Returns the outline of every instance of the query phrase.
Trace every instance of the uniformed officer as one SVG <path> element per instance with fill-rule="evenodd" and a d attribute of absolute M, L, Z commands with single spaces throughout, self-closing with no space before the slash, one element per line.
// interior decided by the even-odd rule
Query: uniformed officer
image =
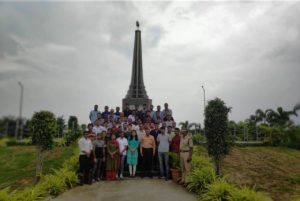
<path fill-rule="evenodd" d="M 182 135 L 180 141 L 180 163 L 182 174 L 181 180 L 180 183 L 185 185 L 187 176 L 190 170 L 191 163 L 193 150 L 193 142 L 191 136 L 188 135 L 188 131 L 186 130 L 182 130 Z"/>

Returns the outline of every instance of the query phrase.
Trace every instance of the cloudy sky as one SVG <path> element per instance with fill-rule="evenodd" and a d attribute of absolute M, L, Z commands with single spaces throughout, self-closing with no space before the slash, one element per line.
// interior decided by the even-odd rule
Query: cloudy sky
<path fill-rule="evenodd" d="M 45 109 L 52 111 L 57 115 L 62 115 L 66 118 L 70 115 L 77 115 L 81 123 L 87 123 L 89 112 L 96 102 L 102 111 L 105 104 L 114 107 L 120 105 L 128 90 L 131 74 L 135 21 L 139 19 L 142 33 L 144 78 L 147 92 L 155 106 L 168 101 L 177 121 L 203 122 L 203 93 L 201 85 L 205 86 L 207 100 L 220 97 L 233 109 L 229 119 L 244 120 L 258 108 L 265 109 L 281 106 L 290 110 L 300 99 L 300 2 L 162 2 L 96 2 L 38 3 L 11 3 L 1 2 L 0 10 L 0 115 L 17 115 L 20 93 L 20 88 L 16 82 L 21 81 L 25 87 L 23 114 L 27 117 L 31 117 L 34 111 Z M 300 123 L 299 117 L 295 120 Z"/>

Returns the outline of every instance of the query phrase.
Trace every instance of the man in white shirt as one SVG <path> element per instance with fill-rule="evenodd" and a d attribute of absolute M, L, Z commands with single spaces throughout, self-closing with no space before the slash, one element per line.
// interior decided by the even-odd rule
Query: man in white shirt
<path fill-rule="evenodd" d="M 101 120 L 97 120 L 96 123 L 97 124 L 93 127 L 92 131 L 94 131 L 92 132 L 96 134 L 96 137 L 104 131 L 107 132 L 107 129 L 103 126 L 101 126 Z"/>
<path fill-rule="evenodd" d="M 122 131 L 119 138 L 117 138 L 117 142 L 119 143 L 120 161 L 121 162 L 120 165 L 119 169 L 120 179 L 123 179 L 123 173 L 125 164 L 125 160 L 127 151 L 128 142 L 126 138 L 125 137 L 125 133 L 123 132 Z"/>
<path fill-rule="evenodd" d="M 90 161 L 89 157 L 90 157 L 91 150 L 93 150 L 93 146 L 90 139 L 88 139 L 88 131 L 84 131 L 84 135 L 83 137 L 79 139 L 78 143 L 79 149 L 79 171 L 80 185 L 83 185 L 84 183 L 88 183 L 89 179 L 90 167 Z"/>
<path fill-rule="evenodd" d="M 142 139 L 146 134 L 143 124 L 141 124 L 137 127 L 135 128 L 137 129 L 135 129 L 137 133 L 138 139 L 140 142 Z"/>

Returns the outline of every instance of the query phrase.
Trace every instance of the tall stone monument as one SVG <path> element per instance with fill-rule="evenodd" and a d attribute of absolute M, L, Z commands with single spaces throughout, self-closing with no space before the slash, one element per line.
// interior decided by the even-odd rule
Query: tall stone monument
<path fill-rule="evenodd" d="M 146 92 L 144 83 L 143 78 L 142 54 L 141 33 L 139 29 L 139 23 L 137 20 L 136 24 L 137 28 L 135 31 L 135 35 L 134 48 L 133 57 L 132 72 L 130 85 L 126 96 L 123 100 L 122 106 L 124 111 L 125 106 L 128 104 L 131 110 L 132 109 L 149 109 L 150 105 L 152 104 L 152 100 L 148 98 L 147 92 Z"/>

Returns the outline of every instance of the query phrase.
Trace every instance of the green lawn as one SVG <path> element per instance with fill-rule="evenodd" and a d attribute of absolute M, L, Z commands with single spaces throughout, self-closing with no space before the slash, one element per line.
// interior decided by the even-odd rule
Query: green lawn
<path fill-rule="evenodd" d="M 36 151 L 35 146 L 6 146 L 2 143 L 0 147 L 0 189 L 9 186 L 13 189 L 20 188 L 33 184 L 34 180 L 36 161 Z M 45 157 L 43 173 L 46 174 L 51 172 L 53 168 L 57 168 L 61 167 L 62 163 L 74 153 L 74 145 L 69 147 L 57 147 L 52 150 L 46 152 Z"/>
<path fill-rule="evenodd" d="M 249 186 L 257 190 L 267 192 L 268 192 L 274 201 L 284 201 L 293 200 L 296 198 L 300 198 L 300 151 L 298 150 L 281 147 L 266 147 L 260 146 L 258 147 L 234 147 L 229 155 L 225 159 L 223 162 L 223 174 L 228 182 L 241 186 Z M 206 154 L 205 147 L 200 147 L 200 154 Z"/>

